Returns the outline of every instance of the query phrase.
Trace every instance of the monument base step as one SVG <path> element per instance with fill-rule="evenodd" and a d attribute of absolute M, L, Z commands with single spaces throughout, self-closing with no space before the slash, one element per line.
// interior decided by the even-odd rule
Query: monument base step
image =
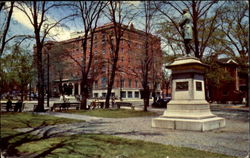
<path fill-rule="evenodd" d="M 178 130 L 184 130 L 199 131 L 204 132 L 202 131 L 207 131 L 220 128 L 225 127 L 225 119 L 220 117 L 207 118 L 201 119 L 192 119 L 174 118 L 161 117 L 157 118 L 154 118 L 152 121 L 152 127 L 160 128 L 164 128 Z"/>

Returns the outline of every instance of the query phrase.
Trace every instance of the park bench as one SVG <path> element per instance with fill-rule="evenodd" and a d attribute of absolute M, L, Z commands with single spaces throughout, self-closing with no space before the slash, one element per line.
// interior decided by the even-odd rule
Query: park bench
<path fill-rule="evenodd" d="M 1 111 L 3 111 L 5 109 L 7 111 L 6 105 L 7 107 L 7 102 L 3 103 L 1 103 Z M 13 103 L 12 101 L 12 108 L 8 110 L 13 111 L 14 111 L 14 109 L 16 105 L 17 102 Z M 22 107 L 21 110 L 22 112 L 25 106 L 25 103 L 22 103 Z"/>
<path fill-rule="evenodd" d="M 132 110 L 136 109 L 135 108 L 134 104 L 133 106 L 132 103 L 126 102 L 117 102 L 114 104 L 116 104 L 118 109 L 120 109 L 121 106 L 131 107 Z"/>
<path fill-rule="evenodd" d="M 61 109 L 67 110 L 72 107 L 76 108 L 77 111 L 80 107 L 80 103 L 76 103 L 78 102 L 74 103 L 54 103 L 52 107 L 51 106 L 51 111 L 53 111 L 57 109 L 58 107 L 61 112 L 63 110 Z"/>

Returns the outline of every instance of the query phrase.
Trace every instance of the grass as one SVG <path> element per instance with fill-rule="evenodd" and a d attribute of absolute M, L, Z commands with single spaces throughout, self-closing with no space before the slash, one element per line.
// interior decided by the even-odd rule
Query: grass
<path fill-rule="evenodd" d="M 18 132 L 13 129 L 29 127 L 37 128 L 49 125 L 78 122 L 78 121 L 42 115 L 34 115 L 30 113 L 3 113 L 1 116 L 1 137 L 1 149 L 5 150 L 9 156 L 20 157 L 46 157 L 51 158 L 55 157 L 66 158 L 114 158 L 120 156 L 120 158 L 166 158 L 167 156 L 170 158 L 231 158 L 229 156 L 182 147 L 176 147 L 169 145 L 164 145 L 156 143 L 146 142 L 139 140 L 132 140 L 108 135 L 96 134 L 86 134 L 66 136 L 67 135 L 47 136 L 43 136 L 33 135 L 29 132 Z M 3 136 L 2 133 L 6 133 Z"/>
<path fill-rule="evenodd" d="M 164 145 L 156 143 L 146 142 L 138 140 L 131 140 L 107 135 L 89 134 L 79 135 L 48 139 L 48 140 L 37 142 L 32 142 L 24 144 L 17 149 L 24 153 L 28 156 L 36 154 L 36 156 L 41 157 L 49 157 L 71 158 L 71 157 L 76 158 L 114 158 L 118 156 L 126 158 L 166 158 L 167 156 L 170 158 L 231 158 L 229 156 L 202 151 L 197 150 L 183 147 L 175 147 L 168 145 Z"/>
<path fill-rule="evenodd" d="M 53 125 L 60 124 L 72 123 L 79 122 L 84 122 L 77 120 L 60 118 L 46 115 L 36 115 L 36 114 L 21 112 L 23 113 L 13 112 L 1 112 L 1 137 L 4 137 L 13 134 L 18 133 L 13 129 L 22 128 L 33 128 L 41 126 Z"/>
<path fill-rule="evenodd" d="M 65 112 L 70 113 L 81 114 L 85 115 L 98 117 L 111 118 L 122 118 L 135 117 L 152 116 L 158 116 L 158 114 L 154 112 L 148 112 L 132 110 L 122 109 L 95 109 L 93 110 L 69 110 Z"/>

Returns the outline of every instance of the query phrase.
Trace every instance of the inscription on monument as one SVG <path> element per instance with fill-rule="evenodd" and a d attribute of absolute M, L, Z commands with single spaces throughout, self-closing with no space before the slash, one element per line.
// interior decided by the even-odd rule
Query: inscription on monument
<path fill-rule="evenodd" d="M 202 82 L 196 82 L 196 91 L 202 91 Z"/>
<path fill-rule="evenodd" d="M 176 82 L 176 91 L 188 91 L 188 82 Z"/>

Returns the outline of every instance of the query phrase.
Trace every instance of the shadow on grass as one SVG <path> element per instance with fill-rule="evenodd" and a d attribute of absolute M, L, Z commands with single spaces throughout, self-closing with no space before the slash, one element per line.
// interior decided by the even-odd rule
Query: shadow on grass
<path fill-rule="evenodd" d="M 27 143 L 34 143 L 38 142 L 42 140 L 45 141 L 49 139 L 57 137 L 58 138 L 63 138 L 65 137 L 64 133 L 70 132 L 75 129 L 70 129 L 66 130 L 56 131 L 56 127 L 57 121 L 53 123 L 47 123 L 47 121 L 42 121 L 39 125 L 35 125 L 37 126 L 33 128 L 32 121 L 27 120 L 9 119 L 11 121 L 16 122 L 23 125 L 28 128 L 21 128 L 22 132 L 15 132 L 15 134 L 11 134 L 14 130 L 18 130 L 14 128 L 9 128 L 8 130 L 4 132 L 9 134 L 7 136 L 1 137 L 0 142 L 1 140 L 1 152 L 5 154 L 3 155 L 8 157 L 12 156 L 17 157 L 44 157 L 49 154 L 53 151 L 66 145 L 68 140 L 64 139 L 55 144 L 54 144 L 49 148 L 44 151 L 38 153 L 20 153 L 17 148 Z M 1 134 L 3 131 L 1 129 Z"/>

